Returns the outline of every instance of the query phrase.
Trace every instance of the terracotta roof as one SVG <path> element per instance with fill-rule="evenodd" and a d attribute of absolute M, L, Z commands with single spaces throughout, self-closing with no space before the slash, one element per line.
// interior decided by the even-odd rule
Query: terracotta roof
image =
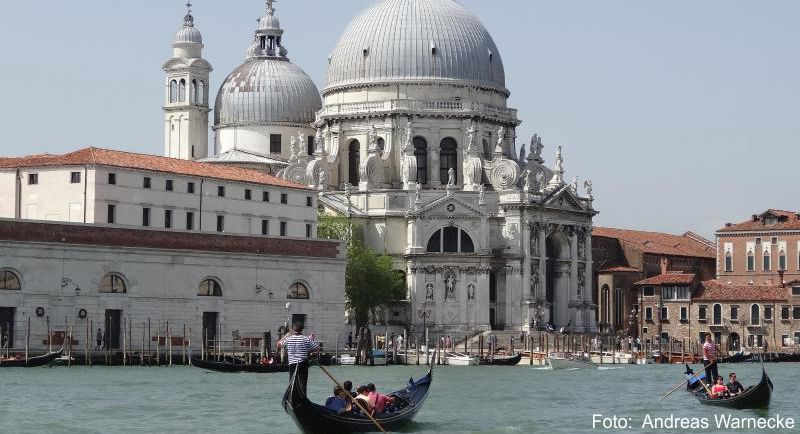
<path fill-rule="evenodd" d="M 599 270 L 599 272 L 640 272 L 641 270 L 632 267 L 624 266 L 613 266 L 605 268 Z"/>
<path fill-rule="evenodd" d="M 82 224 L 66 224 L 46 222 L 35 222 L 0 219 L 0 240 L 20 242 L 33 242 L 120 247 L 236 253 L 271 256 L 291 256 L 339 259 L 342 255 L 340 251 L 340 242 L 331 240 L 279 238 L 170 231 L 161 230 L 121 228 Z"/>
<path fill-rule="evenodd" d="M 800 230 L 800 216 L 798 212 L 770 209 L 759 215 L 755 215 L 752 219 L 736 224 L 727 225 L 723 228 L 716 232 L 758 231 L 798 230 Z M 764 218 L 769 216 L 777 218 L 777 222 L 773 224 L 767 225 Z"/>
<path fill-rule="evenodd" d="M 152 155 L 127 152 L 93 147 L 89 147 L 61 155 L 41 154 L 22 157 L 0 158 L 0 168 L 18 168 L 52 166 L 70 166 L 87 165 L 108 166 L 177 174 L 282 187 L 304 189 L 309 187 L 300 184 L 278 178 L 272 175 L 250 169 L 185 160 Z"/>
<path fill-rule="evenodd" d="M 594 227 L 592 233 L 592 237 L 601 237 L 617 239 L 622 243 L 630 244 L 644 253 L 679 256 L 716 258 L 716 246 L 711 241 L 691 232 L 687 232 L 682 235 L 675 235 L 655 232 L 599 227 Z"/>
<path fill-rule="evenodd" d="M 689 285 L 695 280 L 695 274 L 673 273 L 668 273 L 655 276 L 634 283 L 634 285 Z"/>
<path fill-rule="evenodd" d="M 787 301 L 790 289 L 791 288 L 778 285 L 753 285 L 731 284 L 715 280 L 711 280 L 702 282 L 700 291 L 692 299 L 696 301 L 741 301 L 745 302 L 752 301 Z"/>

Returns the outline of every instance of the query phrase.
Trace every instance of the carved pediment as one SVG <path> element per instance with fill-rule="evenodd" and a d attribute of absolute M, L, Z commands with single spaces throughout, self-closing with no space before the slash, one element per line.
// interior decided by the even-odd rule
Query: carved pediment
<path fill-rule="evenodd" d="M 572 191 L 568 185 L 566 185 L 561 188 L 556 190 L 543 200 L 543 204 L 547 207 L 564 209 L 576 211 L 587 211 L 581 203 L 579 199 Z"/>
<path fill-rule="evenodd" d="M 484 218 L 489 217 L 489 214 L 482 210 L 476 205 L 468 202 L 455 195 L 446 195 L 425 205 L 418 210 L 410 212 L 409 216 L 417 217 L 436 218 L 446 219 L 455 217 L 466 218 Z"/>

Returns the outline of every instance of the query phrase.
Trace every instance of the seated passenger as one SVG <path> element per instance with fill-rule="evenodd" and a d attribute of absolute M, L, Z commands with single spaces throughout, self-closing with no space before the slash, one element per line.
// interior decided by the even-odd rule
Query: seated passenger
<path fill-rule="evenodd" d="M 369 392 L 367 386 L 362 385 L 357 388 L 357 395 L 355 398 L 361 405 L 365 409 L 371 414 L 375 413 L 374 412 L 374 406 L 371 402 L 368 393 Z"/>
<path fill-rule="evenodd" d="M 346 391 L 354 398 L 356 395 L 353 390 L 352 382 L 348 380 L 343 383 L 343 384 L 345 391 Z"/>
<path fill-rule="evenodd" d="M 728 392 L 732 395 L 736 395 L 744 391 L 744 387 L 737 380 L 736 373 L 729 373 L 729 381 L 727 385 Z"/>
<path fill-rule="evenodd" d="M 377 394 L 375 386 L 372 382 L 367 385 L 368 392 L 368 396 L 373 405 L 375 409 L 375 412 L 379 413 L 383 412 L 388 404 L 394 404 L 394 398 L 389 396 L 378 393 Z"/>
<path fill-rule="evenodd" d="M 719 376 L 711 390 L 713 398 L 724 398 L 728 394 L 728 390 L 726 386 L 725 386 L 723 382 L 723 377 Z"/>
<path fill-rule="evenodd" d="M 345 392 L 338 385 L 334 389 L 332 398 L 331 396 L 326 400 L 325 407 L 339 414 L 345 413 L 351 411 L 352 408 L 348 394 Z"/>

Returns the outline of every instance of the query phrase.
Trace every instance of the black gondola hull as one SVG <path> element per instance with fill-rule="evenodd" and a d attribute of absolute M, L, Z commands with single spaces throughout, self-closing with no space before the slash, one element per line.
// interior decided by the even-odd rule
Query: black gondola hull
<path fill-rule="evenodd" d="M 233 363 L 225 361 L 215 362 L 217 361 L 205 360 L 196 356 L 192 356 L 190 360 L 192 365 L 199 368 L 220 372 L 236 373 L 236 372 L 259 373 L 265 373 L 286 372 L 290 371 L 288 365 L 282 364 L 277 364 L 265 365 L 255 364 Z"/>
<path fill-rule="evenodd" d="M 691 391 L 701 404 L 705 405 L 738 409 L 747 409 L 764 408 L 768 406 L 770 401 L 773 385 L 765 370 L 762 369 L 762 377 L 759 383 L 746 389 L 742 393 L 728 398 L 710 399 L 705 389 L 701 387 Z"/>
<path fill-rule="evenodd" d="M 297 426 L 306 434 L 342 434 L 358 432 L 374 432 L 378 430 L 374 423 L 367 417 L 355 414 L 342 415 L 336 414 L 324 407 L 314 403 L 309 400 L 299 384 L 293 377 L 283 399 L 283 406 L 285 410 L 292 418 Z M 374 417 L 386 431 L 395 431 L 411 422 L 418 412 L 427 396 L 432 377 L 430 370 L 426 375 L 415 381 L 410 381 L 407 388 L 389 395 L 402 397 L 406 401 L 406 405 L 401 409 L 391 413 L 376 414 Z"/>
<path fill-rule="evenodd" d="M 58 351 L 35 357 L 29 357 L 26 361 L 25 359 L 19 360 L 9 360 L 0 362 L 0 367 L 35 367 L 47 365 L 63 354 L 63 348 Z"/>
<path fill-rule="evenodd" d="M 520 361 L 522 356 L 521 352 L 516 355 L 512 356 L 496 356 L 492 358 L 486 357 L 481 358 L 480 365 L 505 366 L 516 366 Z"/>

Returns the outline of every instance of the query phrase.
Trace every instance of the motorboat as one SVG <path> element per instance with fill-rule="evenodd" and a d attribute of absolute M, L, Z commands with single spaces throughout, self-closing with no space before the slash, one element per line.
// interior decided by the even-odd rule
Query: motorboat
<path fill-rule="evenodd" d="M 558 353 L 552 352 L 547 355 L 547 362 L 551 367 L 553 369 L 595 369 L 598 365 L 592 362 L 589 357 L 583 354 L 563 353 Z"/>

